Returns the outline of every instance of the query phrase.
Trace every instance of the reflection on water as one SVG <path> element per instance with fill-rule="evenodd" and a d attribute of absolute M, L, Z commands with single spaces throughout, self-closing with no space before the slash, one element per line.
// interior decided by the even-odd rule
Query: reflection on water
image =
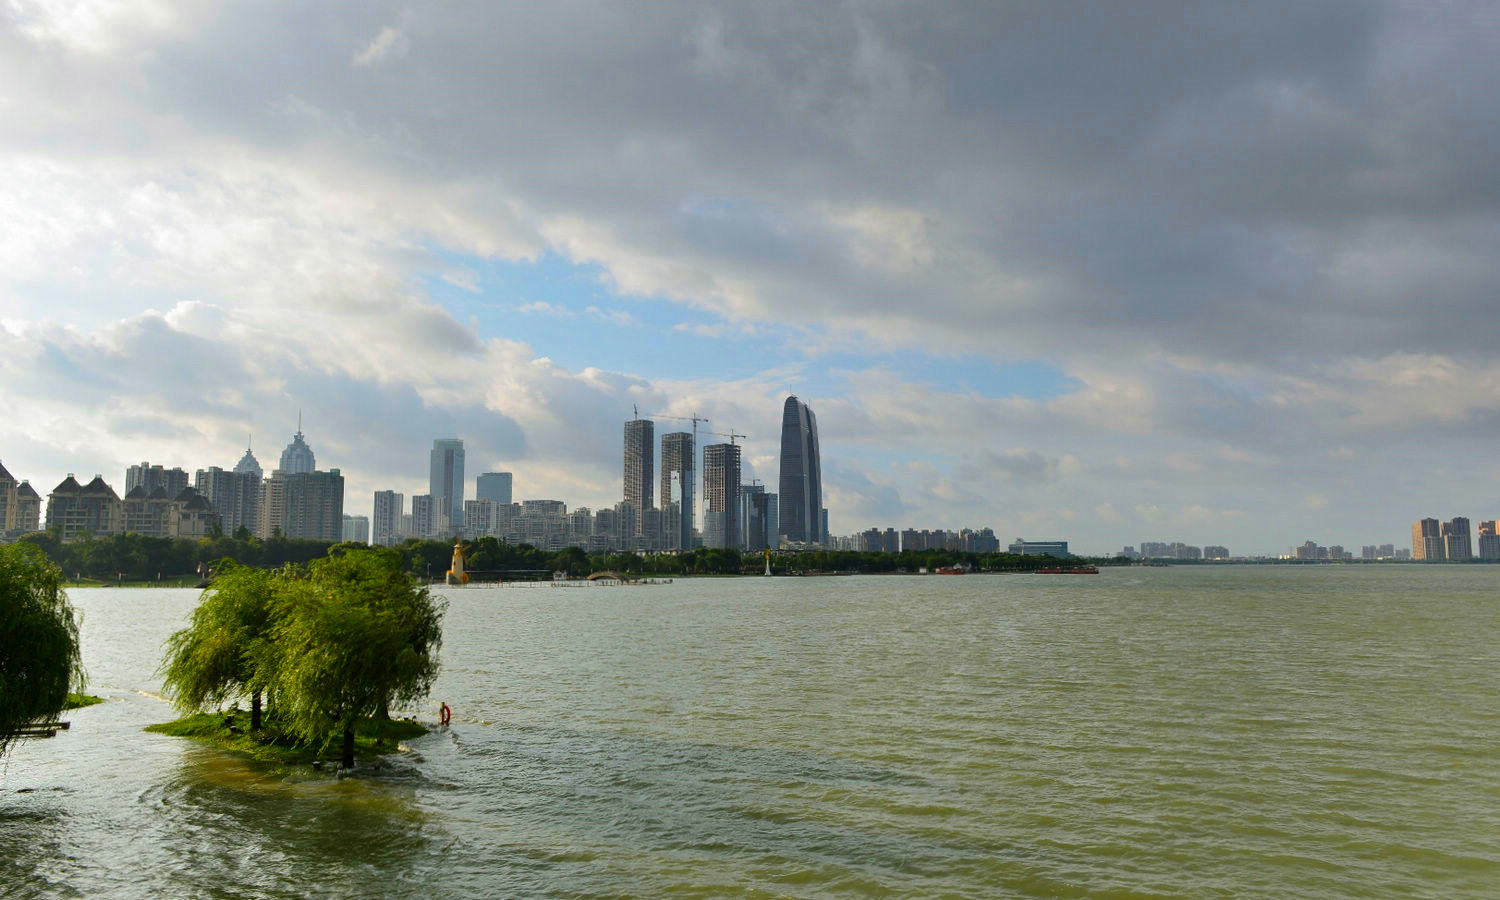
<path fill-rule="evenodd" d="M 263 764 L 139 729 L 170 716 L 153 672 L 163 639 L 186 618 L 192 591 L 77 591 L 85 611 L 84 650 L 96 688 L 112 702 L 73 713 L 73 732 L 20 749 L 0 782 L 0 882 L 7 896 L 654 896 L 672 892 L 700 896 L 1489 896 L 1500 879 L 1500 777 L 1491 765 L 1500 724 L 1495 608 L 1488 569 L 1166 569 L 1107 572 L 1091 580 L 1022 577 L 681 580 L 670 586 L 570 591 L 453 590 L 441 674 L 426 720 L 445 699 L 456 709 L 455 726 L 417 739 L 376 773 L 340 780 L 323 774 L 273 775 Z"/>

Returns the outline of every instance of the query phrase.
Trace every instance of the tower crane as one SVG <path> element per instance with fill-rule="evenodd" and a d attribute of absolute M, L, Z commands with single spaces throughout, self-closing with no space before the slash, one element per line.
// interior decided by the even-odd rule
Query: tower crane
<path fill-rule="evenodd" d="M 706 432 L 711 435 L 726 437 L 730 439 L 730 443 L 734 444 L 736 438 L 744 438 L 748 437 L 747 435 L 735 432 L 731 427 L 731 431 L 726 433 L 716 432 Z"/>

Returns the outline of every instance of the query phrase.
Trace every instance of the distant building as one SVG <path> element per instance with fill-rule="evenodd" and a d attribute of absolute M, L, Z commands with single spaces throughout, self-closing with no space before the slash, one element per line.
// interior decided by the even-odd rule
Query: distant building
<path fill-rule="evenodd" d="M 664 528 L 665 549 L 691 549 L 694 543 L 695 517 L 695 448 L 692 434 L 685 432 L 672 432 L 661 437 L 661 484 L 660 497 L 663 510 L 675 503 L 676 511 L 665 517 Z"/>
<path fill-rule="evenodd" d="M 770 512 L 773 495 L 765 492 L 763 484 L 744 487 L 757 487 L 761 489 L 747 494 L 745 525 L 745 550 L 752 552 L 757 552 L 770 548 L 772 537 Z"/>
<path fill-rule="evenodd" d="M 1228 559 L 1230 554 L 1227 548 L 1223 546 L 1213 545 L 1205 545 L 1202 551 L 1204 559 Z"/>
<path fill-rule="evenodd" d="M 1377 558 L 1382 559 L 1390 559 L 1401 558 L 1392 544 L 1387 543 L 1378 546 L 1377 551 Z M 1409 557 L 1409 551 L 1406 555 Z"/>
<path fill-rule="evenodd" d="M 721 443 L 704 447 L 705 498 L 704 547 L 734 548 L 739 546 L 738 534 L 739 526 L 738 520 L 739 492 L 741 473 L 741 447 L 732 443 Z"/>
<path fill-rule="evenodd" d="M 343 515 L 342 520 L 342 541 L 347 542 L 354 542 L 366 544 L 370 544 L 370 521 L 368 517 L 361 515 Z"/>
<path fill-rule="evenodd" d="M 435 512 L 435 501 L 431 493 L 411 496 L 410 515 L 411 519 L 410 528 L 406 536 L 426 539 L 436 536 L 437 522 Z"/>
<path fill-rule="evenodd" d="M 625 422 L 623 433 L 623 500 L 632 505 L 636 512 L 634 531 L 639 534 L 642 530 L 642 519 L 645 511 L 654 508 L 654 453 L 654 424 L 651 420 L 636 418 Z"/>
<path fill-rule="evenodd" d="M 1470 530 L 1470 523 L 1467 518 L 1459 517 L 1442 524 L 1440 529 L 1443 543 L 1445 557 L 1449 560 L 1459 561 L 1473 558 L 1473 554 Z"/>
<path fill-rule="evenodd" d="M 138 483 L 121 499 L 121 531 L 149 537 L 163 537 L 167 534 L 169 513 L 172 499 L 160 484 L 150 491 L 142 484 Z"/>
<path fill-rule="evenodd" d="M 84 533 L 97 537 L 113 535 L 121 532 L 123 512 L 119 496 L 97 475 L 86 485 L 80 485 L 71 473 L 48 496 L 46 525 L 48 530 L 56 529 L 63 541 L 71 540 Z"/>
<path fill-rule="evenodd" d="M 11 517 L 7 520 L 10 525 L 7 530 L 12 530 L 24 534 L 40 530 L 40 519 L 41 501 L 39 495 L 26 479 L 16 487 L 16 498 Z"/>
<path fill-rule="evenodd" d="M 192 487 L 186 487 L 168 504 L 167 537 L 197 539 L 208 537 L 222 530 L 221 517 L 207 498 Z"/>
<path fill-rule="evenodd" d="M 450 537 L 463 527 L 464 471 L 465 454 L 462 440 L 455 438 L 434 440 L 430 456 L 429 494 L 433 497 L 433 533 L 443 537 Z"/>
<path fill-rule="evenodd" d="M 825 536 L 823 529 L 820 452 L 816 418 L 811 409 L 794 396 L 788 396 L 784 404 L 780 454 L 778 535 L 790 543 L 820 544 Z"/>
<path fill-rule="evenodd" d="M 327 471 L 288 473 L 276 469 L 265 482 L 261 511 L 260 537 L 268 538 L 278 534 L 288 539 L 314 539 L 335 542 L 342 540 L 343 526 L 343 500 L 344 480 L 338 468 Z"/>
<path fill-rule="evenodd" d="M 245 466 L 245 459 L 230 472 L 215 466 L 195 472 L 194 487 L 217 510 L 224 533 L 232 535 L 242 527 L 253 534 L 259 528 L 260 504 L 263 487 L 258 465 L 253 467 Z M 255 460 L 247 454 L 253 466 Z"/>
<path fill-rule="evenodd" d="M 404 494 L 389 490 L 374 491 L 371 522 L 371 543 L 377 546 L 393 546 L 399 543 L 402 538 L 402 519 L 404 512 Z"/>
<path fill-rule="evenodd" d="M 476 499 L 487 500 L 500 505 L 508 505 L 512 502 L 513 486 L 513 475 L 509 472 L 491 472 L 478 475 L 476 479 Z"/>
<path fill-rule="evenodd" d="M 1379 559 L 1378 549 L 1376 545 L 1362 545 L 1360 553 L 1362 561 L 1374 561 Z"/>
<path fill-rule="evenodd" d="M 19 482 L 0 464 L 0 536 L 14 536 L 39 530 L 40 524 L 40 500 L 35 490 L 25 481 Z"/>
<path fill-rule="evenodd" d="M 1018 538 L 1007 547 L 1009 553 L 1023 555 L 1049 555 L 1057 557 L 1065 557 L 1071 555 L 1068 549 L 1068 542 L 1064 540 L 1042 541 L 1028 541 Z"/>
<path fill-rule="evenodd" d="M 128 496 L 136 487 L 143 487 L 148 495 L 158 488 L 162 488 L 169 500 L 176 497 L 189 484 L 187 472 L 179 467 L 167 469 L 160 465 L 152 465 L 145 461 L 127 468 L 125 480 L 125 491 Z"/>
<path fill-rule="evenodd" d="M 1500 534 L 1497 534 L 1497 525 L 1500 525 L 1496 520 L 1489 520 L 1478 523 L 1478 556 L 1482 559 L 1500 559 Z"/>
<path fill-rule="evenodd" d="M 310 473 L 316 471 L 315 456 L 312 449 L 306 442 L 300 428 L 300 415 L 299 424 L 293 439 L 282 452 L 278 470 L 287 475 Z M 253 461 L 247 449 L 247 456 Z"/>
<path fill-rule="evenodd" d="M 242 474 L 253 474 L 258 481 L 263 477 L 263 470 L 248 446 L 245 453 L 233 469 L 234 472 Z"/>
<path fill-rule="evenodd" d="M 1440 522 L 1432 518 L 1424 518 L 1413 523 L 1411 528 L 1412 538 L 1412 559 L 1420 561 L 1444 560 L 1446 556 Z"/>

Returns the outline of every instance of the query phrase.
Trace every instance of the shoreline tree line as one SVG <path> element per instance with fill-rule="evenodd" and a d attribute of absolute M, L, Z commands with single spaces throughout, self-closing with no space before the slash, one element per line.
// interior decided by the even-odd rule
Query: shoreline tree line
<path fill-rule="evenodd" d="M 64 542 L 46 531 L 24 536 L 20 541 L 38 546 L 69 578 L 140 582 L 193 576 L 227 558 L 243 566 L 265 569 L 307 564 L 342 550 L 366 545 L 277 537 L 258 539 L 241 530 L 240 534 L 198 539 L 150 537 L 132 533 Z M 764 554 L 715 547 L 664 553 L 610 552 L 591 554 L 576 546 L 550 551 L 527 544 L 512 544 L 488 535 L 465 543 L 466 567 L 480 581 L 548 578 L 557 570 L 581 577 L 605 570 L 633 576 L 728 575 L 764 573 Z M 1060 558 L 1003 553 L 983 554 L 944 550 L 906 551 L 902 552 L 810 550 L 772 552 L 771 566 L 776 574 L 816 572 L 890 573 L 964 564 L 978 571 L 1026 572 L 1061 564 L 1115 565 L 1129 562 L 1121 558 Z M 406 572 L 423 580 L 441 580 L 452 560 L 453 541 L 409 539 L 393 548 Z"/>

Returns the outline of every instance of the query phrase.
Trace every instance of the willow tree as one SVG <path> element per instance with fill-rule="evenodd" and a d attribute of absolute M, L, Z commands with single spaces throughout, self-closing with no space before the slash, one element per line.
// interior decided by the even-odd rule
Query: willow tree
<path fill-rule="evenodd" d="M 311 564 L 306 579 L 283 577 L 272 631 L 280 661 L 273 679 L 284 728 L 308 742 L 326 742 L 336 735 L 342 736 L 341 766 L 348 768 L 354 764 L 354 729 L 360 720 L 384 715 L 391 706 L 412 702 L 426 696 L 437 674 L 443 607 L 404 570 L 402 557 L 394 551 L 373 549 L 349 549 Z"/>
<path fill-rule="evenodd" d="M 27 725 L 55 718 L 63 709 L 70 691 L 82 689 L 82 672 L 77 625 L 70 602 L 61 587 L 62 574 L 41 549 L 27 542 L 0 547 L 0 754 L 6 752 L 19 731 Z"/>
<path fill-rule="evenodd" d="M 264 570 L 227 564 L 204 592 L 188 626 L 169 637 L 163 666 L 165 687 L 174 704 L 188 712 L 221 705 L 229 697 L 246 697 L 251 702 L 251 730 L 261 728 L 262 693 L 270 681 L 275 657 L 274 648 L 269 642 L 275 575 Z"/>

